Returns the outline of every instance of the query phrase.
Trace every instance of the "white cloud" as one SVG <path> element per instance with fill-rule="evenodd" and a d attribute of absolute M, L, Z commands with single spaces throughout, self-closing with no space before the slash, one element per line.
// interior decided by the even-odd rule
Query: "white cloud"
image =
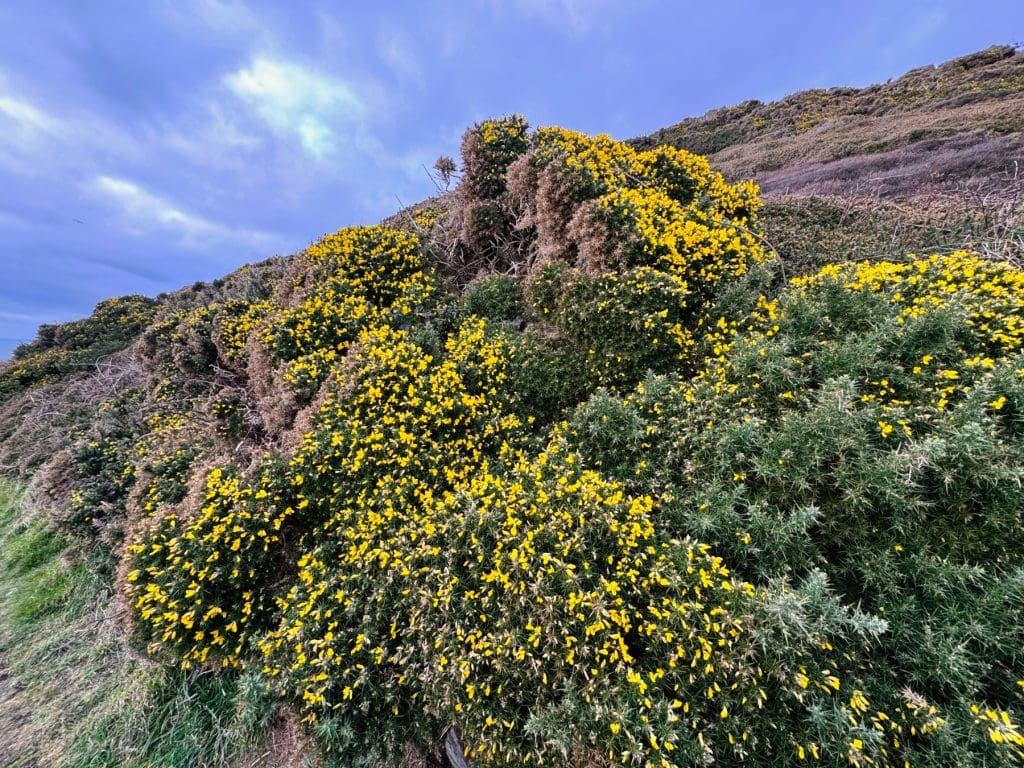
<path fill-rule="evenodd" d="M 66 140 L 68 131 L 65 123 L 25 99 L 0 91 L 0 136 L 4 137 L 0 145 L 0 167 L 20 175 L 32 175 L 38 171 L 37 161 L 52 154 L 53 143 Z"/>
<path fill-rule="evenodd" d="M 22 131 L 35 133 L 40 132 L 50 135 L 57 135 L 61 133 L 62 125 L 60 121 L 29 103 L 9 96 L 0 96 L 0 113 L 6 120 L 10 124 Z"/>
<path fill-rule="evenodd" d="M 102 175 L 94 179 L 92 185 L 95 191 L 117 204 L 119 214 L 127 231 L 136 235 L 159 230 L 175 233 L 183 244 L 201 246 L 227 241 L 246 243 L 258 248 L 269 249 L 277 240 L 271 235 L 259 231 L 229 227 L 183 210 L 171 201 L 154 194 L 126 179 Z"/>
<path fill-rule="evenodd" d="M 249 66 L 225 77 L 225 83 L 235 95 L 245 101 L 275 133 L 296 138 L 305 152 L 320 160 L 339 149 L 342 142 L 350 139 L 349 134 L 358 131 L 366 110 L 365 105 L 351 86 L 340 80 L 289 61 L 257 56 Z"/>

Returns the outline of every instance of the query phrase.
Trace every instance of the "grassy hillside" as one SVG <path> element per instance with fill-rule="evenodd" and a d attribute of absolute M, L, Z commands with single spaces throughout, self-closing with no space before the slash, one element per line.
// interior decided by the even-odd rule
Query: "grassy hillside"
<path fill-rule="evenodd" d="M 763 200 L 753 182 L 730 182 L 703 157 L 667 144 L 646 148 L 509 118 L 475 124 L 464 135 L 459 188 L 374 226 L 343 229 L 300 252 L 152 301 L 134 297 L 102 304 L 91 319 L 44 331 L 1 370 L 0 459 L 11 479 L 0 491 L 0 761 L 14 765 L 441 766 L 466 756 L 474 765 L 1014 766 L 1024 760 L 1024 275 L 1014 262 L 1016 229 L 967 198 L 910 205 L 903 200 L 800 195 Z M 971 93 L 1012 103 L 1020 54 L 1003 48 L 923 72 L 887 91 L 908 115 Z M 844 116 L 867 103 L 859 92 L 828 98 Z M 783 135 L 786 109 L 770 105 L 764 114 Z"/>
<path fill-rule="evenodd" d="M 942 189 L 945 183 L 995 182 L 1007 174 L 1016 178 L 1024 147 L 1024 52 L 1010 46 L 994 47 L 935 66 L 921 67 L 885 84 L 861 88 L 836 88 L 802 91 L 770 104 L 749 101 L 692 118 L 632 142 L 641 148 L 667 144 L 704 154 L 730 178 L 755 178 L 765 193 L 904 196 Z"/>

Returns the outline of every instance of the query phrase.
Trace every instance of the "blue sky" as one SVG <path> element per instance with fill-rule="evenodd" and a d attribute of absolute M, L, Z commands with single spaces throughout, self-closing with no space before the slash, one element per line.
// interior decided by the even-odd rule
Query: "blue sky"
<path fill-rule="evenodd" d="M 350 224 L 371 223 L 434 192 L 424 169 L 440 154 L 456 155 L 462 130 L 485 117 L 520 112 L 534 125 L 554 124 L 626 139 L 749 97 L 769 101 L 799 89 L 883 82 L 917 66 L 937 62 L 994 44 L 1024 41 L 1024 4 L 1020 0 L 800 2 L 552 0 L 483 0 L 362 3 L 240 0 L 3 0 L 0 11 L 0 359 L 33 335 L 37 324 L 84 316 L 102 298 L 129 293 L 155 294 L 223 274 L 246 262 L 298 250 L 322 234 Z"/>

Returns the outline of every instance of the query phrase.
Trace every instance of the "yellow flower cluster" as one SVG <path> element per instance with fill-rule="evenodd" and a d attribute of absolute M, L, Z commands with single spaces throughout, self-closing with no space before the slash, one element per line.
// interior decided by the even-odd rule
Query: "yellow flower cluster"
<path fill-rule="evenodd" d="M 252 302 L 236 300 L 219 305 L 219 311 L 214 321 L 214 337 L 222 353 L 228 362 L 239 363 L 244 361 L 244 350 L 249 338 L 261 325 L 264 319 L 276 308 L 272 301 L 266 300 Z"/>
<path fill-rule="evenodd" d="M 135 492 L 141 504 L 140 514 L 141 522 L 155 515 L 163 504 L 177 504 L 184 497 L 191 467 L 197 456 L 208 446 L 205 439 L 197 439 L 193 424 L 186 414 L 176 409 L 179 405 L 165 402 L 142 421 L 146 431 L 121 458 L 124 476 L 136 485 Z"/>
<path fill-rule="evenodd" d="M 205 497 L 197 513 L 168 507 L 184 497 L 184 481 L 201 445 L 182 446 L 179 435 L 190 419 L 180 409 L 185 402 L 168 391 L 164 409 L 149 418 L 147 437 L 138 442 L 127 468 L 132 471 L 144 462 L 150 469 L 147 488 L 142 489 L 143 530 L 127 549 L 132 566 L 128 581 L 138 627 L 153 653 L 171 652 L 188 665 L 216 660 L 228 667 L 240 665 L 253 622 L 269 621 L 267 580 L 280 566 L 282 528 L 298 511 L 305 515 L 309 500 L 301 491 L 301 470 L 287 480 L 279 479 L 269 463 L 255 482 L 244 481 L 232 468 L 215 469 L 207 476 Z M 176 312 L 153 330 L 160 344 L 172 348 L 186 346 L 190 335 L 201 332 L 228 353 L 240 354 L 250 334 L 262 328 L 263 337 L 284 359 L 299 363 L 285 370 L 291 381 L 312 386 L 324 378 L 348 344 L 359 341 L 366 353 L 365 366 L 387 364 L 379 356 L 395 348 L 393 332 L 385 323 L 410 318 L 433 292 L 433 282 L 423 270 L 416 238 L 381 226 L 349 229 L 326 237 L 302 254 L 300 277 L 287 287 L 292 303 L 282 309 L 272 302 L 234 303 Z M 469 359 L 459 343 L 482 349 L 493 366 L 503 355 L 483 339 L 482 325 L 449 342 L 452 367 Z M 488 388 L 474 397 L 473 406 L 486 410 L 485 400 L 497 402 L 502 376 L 487 376 Z M 416 459 L 418 452 L 404 443 L 407 459 Z M 417 365 L 430 360 L 420 353 L 411 357 Z M 404 424 L 397 437 L 402 442 L 409 436 Z M 292 466 L 301 467 L 304 456 L 300 453 Z M 377 388 L 382 381 L 367 373 Z M 461 400 L 454 407 L 467 408 Z"/>
<path fill-rule="evenodd" d="M 488 120 L 471 127 L 464 136 L 461 148 L 464 166 L 464 172 L 460 184 L 460 190 L 463 195 L 478 199 L 493 199 L 505 191 L 508 166 L 527 149 L 529 141 L 527 136 L 528 124 L 522 116 L 512 115 L 505 118 Z"/>
<path fill-rule="evenodd" d="M 431 206 L 427 206 L 417 209 L 413 214 L 413 220 L 417 228 L 427 231 L 432 229 L 442 216 L 442 212 L 439 208 Z"/>
<path fill-rule="evenodd" d="M 635 382 L 652 360 L 637 360 L 637 351 L 663 342 L 677 350 L 676 367 L 689 356 L 694 329 L 706 321 L 705 313 L 720 285 L 745 275 L 751 266 L 767 259 L 757 231 L 756 215 L 760 206 L 756 184 L 731 185 L 708 165 L 707 159 L 667 146 L 642 153 L 607 136 L 592 137 L 559 128 L 540 128 L 533 134 L 530 162 L 538 178 L 532 216 L 541 242 L 539 248 L 563 260 L 575 258 L 583 276 L 599 280 L 593 291 L 603 296 L 602 302 L 581 304 L 573 291 L 567 292 L 565 305 L 551 317 L 561 329 L 585 354 L 598 356 L 602 366 L 588 365 L 602 383 Z M 650 296 L 628 297 L 628 290 L 652 284 L 651 274 L 675 282 L 671 295 L 664 304 L 653 309 Z M 592 325 L 594 333 L 578 335 L 567 328 L 572 315 L 590 314 L 575 325 Z M 631 334 L 630 355 L 614 347 L 616 337 Z M 661 326 L 666 318 L 672 334 L 651 338 L 650 328 Z M 630 316 L 617 309 L 623 302 L 636 310 Z M 610 377 L 601 367 L 617 368 L 620 375 Z"/>
<path fill-rule="evenodd" d="M 590 278 L 579 278 L 564 288 L 551 319 L 567 337 L 579 346 L 585 367 L 594 379 L 604 385 L 613 387 L 636 381 L 649 369 L 661 370 L 677 368 L 688 358 L 694 343 L 692 331 L 693 317 L 688 305 L 691 295 L 687 282 L 676 273 L 657 270 L 649 267 L 640 267 L 623 274 L 609 273 Z M 552 308 L 541 306 L 541 311 L 551 314 Z"/>
<path fill-rule="evenodd" d="M 290 304 L 279 311 L 263 330 L 263 339 L 277 359 L 287 362 L 284 379 L 298 391 L 308 395 L 321 383 L 363 328 L 410 319 L 435 292 L 434 281 L 424 269 L 417 237 L 387 227 L 374 226 L 349 228 L 323 238 L 300 255 L 298 276 L 291 288 Z"/>
<path fill-rule="evenodd" d="M 267 621 L 260 587 L 274 575 L 268 568 L 280 546 L 282 525 L 296 510 L 284 502 L 268 473 L 261 477 L 256 490 L 246 487 L 236 472 L 214 468 L 207 477 L 203 507 L 193 519 L 183 520 L 171 511 L 159 517 L 137 542 L 126 548 L 133 567 L 127 575 L 128 592 L 141 636 L 148 642 L 149 653 L 159 655 L 169 651 L 185 667 L 215 661 L 224 666 L 240 667 L 252 620 Z"/>
<path fill-rule="evenodd" d="M 871 703 L 863 691 L 854 688 L 845 702 L 836 703 L 852 730 L 845 757 L 847 764 L 859 768 L 905 768 L 910 763 L 906 758 L 908 748 L 915 742 L 924 742 L 927 738 L 935 735 L 945 723 L 935 707 L 908 689 L 902 692 L 902 700 L 887 713 Z M 822 746 L 814 742 L 800 743 L 794 741 L 793 746 L 798 760 L 823 761 L 827 756 Z M 837 680 L 833 686 L 839 696 L 840 685 Z M 806 687 L 806 683 L 798 680 L 799 684 Z"/>
<path fill-rule="evenodd" d="M 974 705 L 971 709 L 975 724 L 981 728 L 992 743 L 1004 747 L 1007 751 L 1018 759 L 1024 761 L 1024 732 L 1019 724 L 1015 722 L 1005 710 L 996 709 Z"/>
<path fill-rule="evenodd" d="M 424 267 L 417 237 L 389 227 L 376 225 L 372 226 L 346 228 L 325 237 L 310 246 L 298 257 L 299 275 L 295 285 L 307 295 L 315 293 L 324 283 L 342 292 L 349 292 L 364 296 L 376 306 L 398 305 L 398 312 L 409 313 L 413 305 L 409 304 L 422 298 L 422 292 L 430 292 L 432 286 L 420 284 Z M 410 293 L 411 286 L 415 286 L 420 290 Z"/>
<path fill-rule="evenodd" d="M 689 282 L 691 292 L 707 296 L 723 279 L 743 276 L 750 264 L 764 261 L 766 255 L 756 237 L 747 230 L 721 221 L 704 222 L 705 216 L 697 216 L 660 189 L 623 188 L 599 198 L 599 212 L 594 215 L 606 220 L 619 238 L 626 236 L 626 241 L 619 239 L 614 246 L 615 251 L 622 253 L 623 267 L 650 263 L 661 269 L 679 274 Z"/>
<path fill-rule="evenodd" d="M 964 251 L 942 256 L 934 255 L 902 263 L 865 261 L 853 264 L 828 265 L 815 275 L 793 279 L 783 307 L 775 300 L 762 299 L 743 327 L 720 317 L 717 325 L 706 323 L 702 337 L 712 354 L 697 384 L 713 383 L 716 395 L 762 389 L 760 381 L 739 381 L 731 363 L 725 361 L 730 349 L 742 356 L 767 354 L 765 345 L 780 331 L 780 323 L 792 322 L 802 302 L 837 291 L 859 297 L 883 309 L 881 316 L 894 318 L 891 343 L 906 339 L 908 348 L 916 347 L 938 317 L 956 318 L 959 338 L 937 337 L 945 346 L 934 347 L 882 375 L 866 372 L 859 383 L 861 404 L 877 405 L 884 418 L 878 421 L 879 435 L 884 439 L 914 436 L 917 426 L 924 426 L 1006 366 L 1017 365 L 1012 358 L 1024 348 L 1024 273 L 1006 264 L 985 261 Z M 835 321 L 827 314 L 818 321 L 819 352 L 833 343 L 829 337 Z M 1007 399 L 998 395 L 987 404 L 994 413 L 1004 409 Z M 756 397 L 745 395 L 739 403 L 753 408 Z M 794 397 L 794 392 L 781 392 L 778 398 Z M 872 309 L 865 304 L 858 312 L 869 313 Z"/>
<path fill-rule="evenodd" d="M 473 468 L 425 482 L 410 475 L 390 475 L 334 514 L 300 561 L 299 582 L 281 602 L 286 622 L 261 644 L 269 660 L 264 672 L 304 701 L 310 720 L 331 712 L 423 712 L 434 718 L 458 722 L 466 735 L 468 756 L 478 759 L 543 763 L 546 749 L 522 738 L 527 721 L 557 712 L 568 691 L 579 697 L 576 725 L 605 734 L 599 741 L 612 761 L 672 766 L 674 750 L 698 748 L 721 758 L 743 755 L 751 745 L 741 712 L 760 709 L 767 697 L 745 625 L 745 604 L 754 598 L 753 587 L 735 581 L 721 560 L 697 543 L 664 539 L 656 530 L 652 500 L 625 496 L 622 487 L 588 471 L 556 441 L 533 460 L 521 456 L 507 472 L 486 461 Z"/>
<path fill-rule="evenodd" d="M 815 276 L 794 279 L 791 284 L 803 294 L 820 289 L 826 284 L 840 285 L 847 292 L 874 294 L 898 309 L 897 323 L 909 334 L 915 333 L 928 314 L 951 313 L 962 319 L 963 327 L 970 339 L 952 354 L 925 354 L 908 366 L 912 384 L 902 391 L 886 378 L 869 378 L 861 401 L 879 403 L 884 413 L 924 401 L 938 412 L 946 410 L 951 403 L 961 400 L 1002 361 L 1024 348 L 1024 272 L 1007 265 L 984 260 L 963 251 L 945 256 L 934 255 L 906 263 L 863 262 L 852 265 L 828 265 Z M 992 410 L 999 410 L 1006 399 L 991 403 Z M 896 422 L 905 435 L 910 429 L 909 424 Z M 891 425 L 881 424 L 883 435 Z"/>
<path fill-rule="evenodd" d="M 188 332 L 204 325 L 209 325 L 216 313 L 216 305 L 202 305 L 189 309 L 178 309 L 164 314 L 148 328 L 146 334 L 165 349 L 169 350 L 186 345 Z"/>
<path fill-rule="evenodd" d="M 411 578 L 411 564 L 404 555 L 435 532 L 428 517 L 436 497 L 468 480 L 482 465 L 511 451 L 522 423 L 508 408 L 506 342 L 488 338 L 484 321 L 473 318 L 445 343 L 443 358 L 436 360 L 410 340 L 407 333 L 381 326 L 366 330 L 361 336 L 345 394 L 331 397 L 316 415 L 315 425 L 291 464 L 291 484 L 304 517 L 324 521 L 308 539 L 310 548 L 300 558 L 297 584 L 279 601 L 286 622 L 261 645 L 269 658 L 267 675 L 280 676 L 310 704 L 322 703 L 329 687 L 339 692 L 356 688 L 367 654 L 381 663 L 381 645 L 397 615 L 390 586 L 396 577 Z M 367 646 L 366 636 L 372 636 L 376 643 Z"/>
<path fill-rule="evenodd" d="M 612 735 L 598 740 L 611 762 L 674 765 L 674 751 L 698 745 L 720 759 L 742 756 L 750 736 L 741 724 L 744 709 L 756 710 L 768 695 L 760 685 L 761 672 L 751 655 L 743 611 L 753 587 L 734 581 L 722 561 L 694 542 L 665 540 L 656 532 L 653 503 L 649 498 L 628 498 L 621 487 L 579 467 L 579 459 L 555 443 L 533 460 L 523 461 L 505 477 L 483 473 L 445 504 L 459 513 L 446 530 L 462 560 L 457 579 L 442 571 L 426 574 L 412 621 L 437 630 L 433 659 L 437 716 L 457 719 L 470 735 L 470 754 L 480 759 L 543 763 L 544 751 L 523 743 L 521 735 L 528 721 L 559 711 L 567 691 L 577 694 L 581 729 Z M 458 530 L 461 517 L 466 516 L 466 530 Z"/>
<path fill-rule="evenodd" d="M 865 261 L 854 264 L 828 265 L 815 275 L 792 280 L 792 285 L 805 292 L 826 282 L 837 282 L 847 291 L 877 293 L 901 308 L 900 322 L 905 322 L 930 310 L 961 309 L 965 314 L 965 322 L 977 339 L 996 355 L 1016 352 L 1024 343 L 1024 273 L 1006 264 L 984 260 L 964 251 L 943 256 L 935 255 L 902 263 Z"/>
<path fill-rule="evenodd" d="M 282 377 L 295 391 L 310 394 L 326 377 L 343 356 L 349 344 L 355 340 L 363 327 L 385 322 L 385 314 L 362 296 L 356 295 L 338 296 L 333 288 L 325 288 L 322 292 L 308 297 L 297 307 L 284 308 L 275 317 L 275 322 L 265 328 L 264 341 L 272 345 L 277 355 L 289 357 Z"/>
<path fill-rule="evenodd" d="M 630 184 L 630 176 L 643 171 L 637 162 L 638 153 L 625 143 L 617 141 L 604 133 L 594 137 L 559 127 L 540 127 L 532 135 L 533 153 L 532 165 L 537 168 L 547 167 L 550 163 L 558 163 L 573 174 L 581 183 L 587 197 L 595 197 L 611 189 Z"/>
<path fill-rule="evenodd" d="M 580 201 L 627 189 L 652 192 L 659 191 L 684 207 L 688 216 L 708 225 L 720 224 L 724 218 L 731 219 L 736 225 L 745 226 L 753 221 L 761 207 L 757 185 L 750 181 L 730 185 L 721 174 L 712 170 L 706 158 L 677 148 L 665 146 L 641 152 L 606 135 L 592 136 L 556 127 L 538 128 L 532 136 L 533 154 L 532 164 L 536 169 L 556 164 L 576 180 Z"/>

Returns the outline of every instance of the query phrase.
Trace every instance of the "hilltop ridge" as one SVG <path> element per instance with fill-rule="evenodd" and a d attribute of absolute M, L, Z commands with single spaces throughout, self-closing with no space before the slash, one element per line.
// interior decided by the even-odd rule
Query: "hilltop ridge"
<path fill-rule="evenodd" d="M 666 143 L 705 155 L 730 178 L 754 178 L 765 193 L 906 196 L 928 193 L 955 183 L 993 182 L 1024 173 L 1019 167 L 1024 147 L 1024 51 L 1013 46 L 996 46 L 940 64 L 917 68 L 887 83 L 860 88 L 841 87 L 801 91 L 769 104 L 754 100 L 720 108 L 632 140 L 639 149 Z"/>

